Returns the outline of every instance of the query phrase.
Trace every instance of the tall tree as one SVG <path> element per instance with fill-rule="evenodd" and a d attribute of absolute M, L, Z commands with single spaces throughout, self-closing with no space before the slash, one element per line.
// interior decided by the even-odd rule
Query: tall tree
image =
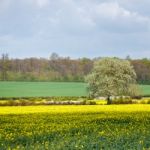
<path fill-rule="evenodd" d="M 2 80 L 5 81 L 8 79 L 8 75 L 7 72 L 9 69 L 9 59 L 8 54 L 2 54 L 1 63 L 1 72 Z"/>
<path fill-rule="evenodd" d="M 96 97 L 103 96 L 107 97 L 108 103 L 109 105 L 111 102 L 111 101 L 110 97 L 113 96 L 131 95 L 133 92 L 133 84 L 135 89 L 136 78 L 136 74 L 133 68 L 130 64 L 130 62 L 126 60 L 122 60 L 117 58 L 104 58 L 99 60 L 94 63 L 94 67 L 92 73 L 90 74 L 86 77 L 86 81 L 88 82 L 89 94 L 92 97 Z"/>

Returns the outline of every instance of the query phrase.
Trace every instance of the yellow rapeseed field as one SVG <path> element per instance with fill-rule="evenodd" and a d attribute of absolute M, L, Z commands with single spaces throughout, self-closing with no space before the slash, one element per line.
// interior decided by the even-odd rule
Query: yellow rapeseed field
<path fill-rule="evenodd" d="M 14 107 L 8 106 L 4 107 L 0 107 L 0 115 L 7 114 L 21 114 L 38 113 L 56 113 L 54 114 L 61 113 L 79 113 L 98 112 L 96 113 L 101 112 L 144 112 L 142 111 L 150 112 L 150 105 L 140 104 L 133 104 L 131 105 L 89 105 L 68 105 L 50 106 L 16 106 L 18 107 L 12 106 Z"/>
<path fill-rule="evenodd" d="M 97 105 L 68 106 L 29 106 L 7 107 L 0 107 L 0 149 L 4 150 L 7 149 L 36 149 L 65 150 L 69 149 L 74 150 L 84 149 L 86 150 L 97 149 L 150 149 L 150 105 L 135 104 L 137 105 Z"/>

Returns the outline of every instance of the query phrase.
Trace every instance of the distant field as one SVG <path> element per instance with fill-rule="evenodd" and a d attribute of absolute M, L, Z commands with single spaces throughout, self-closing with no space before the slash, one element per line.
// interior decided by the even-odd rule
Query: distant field
<path fill-rule="evenodd" d="M 29 97 L 44 96 L 42 97 L 51 96 L 86 96 L 87 94 L 86 85 L 85 83 L 71 82 L 0 82 L 0 97 Z M 150 85 L 141 85 L 140 87 L 143 95 L 150 95 Z"/>
<path fill-rule="evenodd" d="M 140 85 L 141 90 L 143 95 L 150 95 L 150 85 Z"/>
<path fill-rule="evenodd" d="M 24 97 L 47 96 L 86 96 L 87 92 L 86 91 L 86 85 L 85 83 L 63 82 L 0 82 L 0 97 Z"/>
<path fill-rule="evenodd" d="M 0 107 L 0 150 L 8 150 L 6 149 L 14 150 L 77 150 L 98 150 L 102 149 L 105 150 L 148 150 L 150 147 L 150 105 L 103 105 L 87 106 L 45 106 L 7 107 Z"/>

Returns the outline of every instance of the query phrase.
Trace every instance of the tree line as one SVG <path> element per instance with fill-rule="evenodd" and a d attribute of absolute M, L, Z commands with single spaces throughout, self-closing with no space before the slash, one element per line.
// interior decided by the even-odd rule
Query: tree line
<path fill-rule="evenodd" d="M 8 54 L 2 54 L 1 58 L 0 59 L 0 80 L 3 81 L 52 81 L 79 82 L 83 82 L 86 75 L 90 73 L 93 67 L 95 60 L 102 58 L 98 58 L 90 59 L 88 58 L 72 59 L 68 57 L 61 57 L 57 54 L 53 52 L 49 58 L 50 59 L 42 58 L 33 58 L 15 59 L 9 58 Z M 136 59 L 126 58 L 130 61 L 134 68 L 137 75 L 137 82 L 141 84 L 150 84 L 150 60 L 145 58 L 146 59 Z"/>
<path fill-rule="evenodd" d="M 93 61 L 87 58 L 84 58 L 75 60 L 71 59 L 68 57 L 61 57 L 54 53 L 50 56 L 50 58 L 49 59 L 43 58 L 35 58 L 15 59 L 9 59 L 8 54 L 2 54 L 2 56 L 0 59 L 0 80 L 5 81 L 76 81 L 80 82 L 84 80 L 84 76 L 90 72 L 93 65 Z"/>

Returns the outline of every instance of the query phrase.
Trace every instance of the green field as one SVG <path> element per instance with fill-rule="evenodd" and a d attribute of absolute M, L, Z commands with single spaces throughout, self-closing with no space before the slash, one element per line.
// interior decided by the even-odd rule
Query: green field
<path fill-rule="evenodd" d="M 36 97 L 36 96 L 40 97 L 45 96 L 43 97 L 50 96 L 86 96 L 87 94 L 86 89 L 86 85 L 85 83 L 65 82 L 0 82 L 0 97 Z"/>
<path fill-rule="evenodd" d="M 140 85 L 140 88 L 143 95 L 150 95 L 150 85 Z"/>
<path fill-rule="evenodd" d="M 87 94 L 86 85 L 85 83 L 71 82 L 0 82 L 0 97 L 34 97 L 39 96 L 37 97 L 55 96 L 86 96 Z M 150 85 L 141 85 L 140 87 L 143 95 L 150 95 Z"/>
<path fill-rule="evenodd" d="M 5 150 L 9 149 L 13 150 L 30 150 L 83 150 L 94 150 L 106 149 L 123 150 L 128 149 L 135 150 L 150 149 L 150 105 L 100 105 L 96 106 L 37 106 L 15 107 L 0 107 L 0 149 Z"/>

